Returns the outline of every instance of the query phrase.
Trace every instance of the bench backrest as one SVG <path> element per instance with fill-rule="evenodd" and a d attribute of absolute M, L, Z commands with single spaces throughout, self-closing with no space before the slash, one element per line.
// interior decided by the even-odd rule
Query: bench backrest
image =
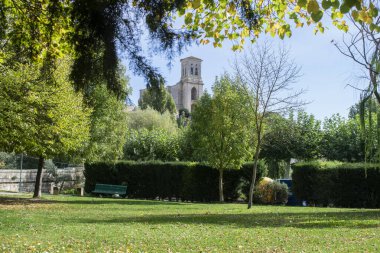
<path fill-rule="evenodd" d="M 97 184 L 95 185 L 95 189 L 93 192 L 101 193 L 118 194 L 126 194 L 127 186 L 117 185 L 101 184 Z"/>

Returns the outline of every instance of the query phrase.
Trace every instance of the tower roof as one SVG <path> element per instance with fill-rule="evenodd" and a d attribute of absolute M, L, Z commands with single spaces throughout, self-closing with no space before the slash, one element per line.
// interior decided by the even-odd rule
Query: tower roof
<path fill-rule="evenodd" d="M 191 59 L 199 61 L 204 61 L 201 59 L 193 56 L 189 56 L 189 57 L 184 58 L 180 60 L 181 62 L 185 60 Z"/>

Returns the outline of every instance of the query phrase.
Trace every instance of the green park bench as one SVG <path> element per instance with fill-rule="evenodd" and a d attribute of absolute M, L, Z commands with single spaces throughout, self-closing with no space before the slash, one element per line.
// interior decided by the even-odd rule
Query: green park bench
<path fill-rule="evenodd" d="M 123 197 L 125 197 L 126 196 L 127 186 L 118 185 L 102 184 L 96 184 L 95 187 L 94 191 L 91 192 L 94 193 L 98 195 L 104 194 L 107 195 L 113 195 L 117 194 Z"/>

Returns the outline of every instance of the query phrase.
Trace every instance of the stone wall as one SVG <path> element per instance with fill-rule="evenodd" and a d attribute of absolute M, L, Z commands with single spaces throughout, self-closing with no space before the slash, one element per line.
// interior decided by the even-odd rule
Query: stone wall
<path fill-rule="evenodd" d="M 37 170 L 22 170 L 20 176 L 20 170 L 0 170 L 0 191 L 12 191 L 16 192 L 20 191 L 25 192 L 33 192 Z M 84 167 L 70 167 L 72 168 L 58 169 L 56 170 L 57 174 L 55 177 L 43 170 L 43 177 L 42 192 L 50 193 L 52 186 L 56 186 L 56 182 L 60 188 L 63 182 L 63 188 L 72 188 L 75 186 L 84 182 L 84 173 L 83 175 Z"/>

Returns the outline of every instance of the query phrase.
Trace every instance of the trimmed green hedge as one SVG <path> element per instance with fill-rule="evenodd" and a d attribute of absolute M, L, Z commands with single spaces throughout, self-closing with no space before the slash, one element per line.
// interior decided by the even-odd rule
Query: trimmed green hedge
<path fill-rule="evenodd" d="M 343 163 L 333 162 L 310 162 L 308 163 L 298 163 L 292 166 L 293 170 L 292 179 L 293 177 L 293 191 L 298 199 L 305 200 L 313 204 L 326 206 L 331 205 L 342 207 L 353 207 L 376 208 L 380 207 L 380 164 Z"/>
<path fill-rule="evenodd" d="M 215 169 L 203 164 L 184 162 L 157 162 L 159 161 L 147 162 L 122 161 L 115 164 L 105 163 L 97 163 L 85 164 L 85 175 L 86 179 L 85 186 L 85 191 L 89 193 L 93 191 L 96 183 L 124 185 L 128 186 L 127 192 L 129 198 L 134 198 L 155 199 L 155 198 L 166 199 L 179 198 L 184 201 L 196 201 L 209 202 L 218 200 L 218 180 L 219 172 Z M 247 195 L 252 171 L 253 163 L 247 163 L 239 170 L 228 170 L 224 172 L 224 191 L 225 199 L 230 201 L 235 200 L 240 196 L 241 192 Z M 257 174 L 257 179 L 265 176 L 259 167 Z"/>

